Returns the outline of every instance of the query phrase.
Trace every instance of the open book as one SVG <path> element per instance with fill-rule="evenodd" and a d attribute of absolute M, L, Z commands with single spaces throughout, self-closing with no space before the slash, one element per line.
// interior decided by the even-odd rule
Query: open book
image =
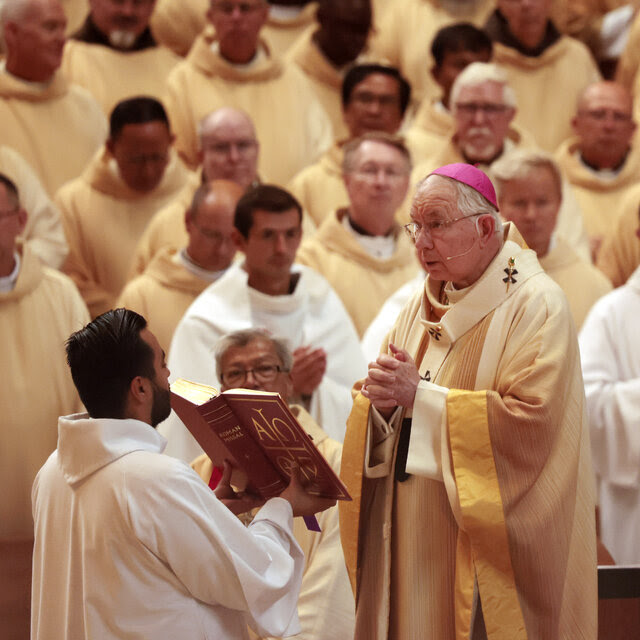
<path fill-rule="evenodd" d="M 278 496 L 289 483 L 291 462 L 297 461 L 306 490 L 314 495 L 341 500 L 351 499 L 344 485 L 314 445 L 312 440 L 295 418 L 279 394 L 245 389 L 232 389 L 219 394 L 215 388 L 179 378 L 171 386 L 171 405 L 216 467 L 222 467 L 225 459 L 233 464 L 232 484 L 238 488 L 251 490 L 264 498 Z"/>

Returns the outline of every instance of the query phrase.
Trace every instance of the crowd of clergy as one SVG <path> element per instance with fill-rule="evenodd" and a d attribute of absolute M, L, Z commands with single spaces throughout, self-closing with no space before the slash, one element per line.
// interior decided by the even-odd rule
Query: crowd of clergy
<path fill-rule="evenodd" d="M 227 353 L 241 352 L 247 369 L 266 349 L 288 374 L 285 388 L 276 388 L 294 408 L 338 474 L 353 385 L 365 376 L 406 302 L 423 286 L 425 274 L 406 229 L 417 183 L 443 164 L 468 163 L 485 171 L 495 185 L 501 218 L 515 226 L 547 274 L 564 291 L 579 339 L 597 495 L 599 562 L 640 564 L 640 345 L 631 328 L 640 316 L 640 145 L 635 128 L 640 116 L 640 2 L 633 0 L 0 0 L 0 314 L 2 367 L 0 449 L 0 636 L 9 640 L 29 638 L 34 528 L 31 495 L 35 475 L 56 448 L 58 417 L 83 411 L 66 362 L 64 344 L 70 334 L 109 309 L 124 307 L 140 313 L 166 353 L 172 380 L 185 378 L 219 387 Z M 342 552 L 336 506 L 321 516 L 322 533 L 294 530 L 307 558 L 298 608 L 303 640 L 352 640 L 356 623 L 354 599 Z M 208 484 L 215 469 L 174 413 L 157 428 L 167 440 L 166 453 L 192 465 Z M 224 337 L 240 330 L 240 338 L 224 344 Z M 39 627 L 38 638 L 56 637 Z"/>

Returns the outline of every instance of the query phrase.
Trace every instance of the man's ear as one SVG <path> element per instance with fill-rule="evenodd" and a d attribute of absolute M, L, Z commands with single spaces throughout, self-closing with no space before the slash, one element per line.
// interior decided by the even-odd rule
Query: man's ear
<path fill-rule="evenodd" d="M 478 218 L 477 227 L 480 237 L 481 246 L 485 246 L 492 237 L 496 231 L 497 225 L 495 218 L 490 214 L 484 214 Z"/>
<path fill-rule="evenodd" d="M 136 404 L 142 404 L 148 401 L 150 390 L 150 382 L 148 379 L 141 376 L 136 376 L 131 380 L 129 388 L 129 398 Z"/>
<path fill-rule="evenodd" d="M 24 231 L 28 219 L 28 215 L 26 211 L 22 206 L 18 211 L 19 230 L 18 234 L 20 234 Z"/>
<path fill-rule="evenodd" d="M 237 250 L 246 253 L 247 239 L 242 235 L 238 229 L 234 227 L 232 231 L 232 240 Z"/>
<path fill-rule="evenodd" d="M 516 109 L 512 107 L 510 107 L 508 113 L 508 120 L 509 124 L 511 124 L 516 114 Z"/>
<path fill-rule="evenodd" d="M 114 142 L 112 138 L 108 137 L 105 144 L 107 151 L 112 155 L 113 155 L 114 149 Z"/>

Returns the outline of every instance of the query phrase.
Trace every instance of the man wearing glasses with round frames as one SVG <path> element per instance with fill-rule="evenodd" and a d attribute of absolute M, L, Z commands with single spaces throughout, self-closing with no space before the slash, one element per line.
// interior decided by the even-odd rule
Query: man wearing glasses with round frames
<path fill-rule="evenodd" d="M 284 184 L 298 171 L 312 162 L 332 143 L 331 121 L 319 102 L 307 77 L 296 65 L 273 55 L 260 35 L 267 19 L 270 6 L 265 0 L 212 0 L 207 11 L 208 26 L 194 43 L 189 56 L 175 67 L 167 81 L 167 106 L 176 135 L 178 150 L 190 166 L 195 167 L 198 160 L 197 123 L 213 109 L 226 106 L 242 109 L 252 117 L 261 146 L 260 172 L 276 184 Z"/>
<path fill-rule="evenodd" d="M 611 235 L 621 202 L 640 180 L 640 152 L 633 140 L 636 127 L 633 117 L 633 99 L 629 91 L 622 85 L 607 80 L 589 85 L 580 96 L 572 124 L 575 135 L 565 141 L 556 152 L 556 159 L 572 187 L 582 209 L 585 224 L 591 243 L 594 262 L 604 238 Z"/>
<path fill-rule="evenodd" d="M 439 168 L 419 183 L 412 205 L 410 230 L 427 277 L 424 286 L 404 307 L 356 396 L 344 443 L 342 477 L 355 501 L 340 507 L 343 548 L 356 598 L 356 640 L 392 638 L 546 638 L 597 638 L 597 592 L 595 514 L 588 432 L 576 332 L 565 296 L 544 271 L 513 225 L 500 223 L 495 189 L 484 172 L 461 162 Z"/>
<path fill-rule="evenodd" d="M 340 545 L 337 506 L 316 515 L 322 532 L 310 532 L 299 518 L 294 520 L 294 534 L 304 553 L 305 567 L 297 610 L 301 626 L 300 636 L 308 640 L 352 640 L 354 628 L 354 603 Z M 242 388 L 279 393 L 285 402 L 290 402 L 293 388 L 290 372 L 294 359 L 284 340 L 275 337 L 262 329 L 248 329 L 234 332 L 222 337 L 215 347 L 214 354 L 223 391 L 232 388 Z M 339 474 L 342 446 L 329 437 L 304 408 L 296 404 L 290 404 L 291 410 L 335 472 Z M 204 454 L 192 462 L 193 467 L 205 481 L 211 485 L 213 466 L 209 458 Z M 222 470 L 217 469 L 215 478 L 219 477 Z"/>

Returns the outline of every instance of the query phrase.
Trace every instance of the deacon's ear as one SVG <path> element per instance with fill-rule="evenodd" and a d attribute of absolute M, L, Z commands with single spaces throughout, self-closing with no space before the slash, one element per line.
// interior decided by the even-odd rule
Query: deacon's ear
<path fill-rule="evenodd" d="M 247 240 L 240 232 L 237 228 L 233 228 L 232 233 L 232 240 L 237 250 L 246 253 Z"/>
<path fill-rule="evenodd" d="M 149 391 L 149 380 L 141 376 L 136 376 L 131 380 L 129 390 L 130 397 L 137 403 L 142 403 L 147 400 Z"/>

